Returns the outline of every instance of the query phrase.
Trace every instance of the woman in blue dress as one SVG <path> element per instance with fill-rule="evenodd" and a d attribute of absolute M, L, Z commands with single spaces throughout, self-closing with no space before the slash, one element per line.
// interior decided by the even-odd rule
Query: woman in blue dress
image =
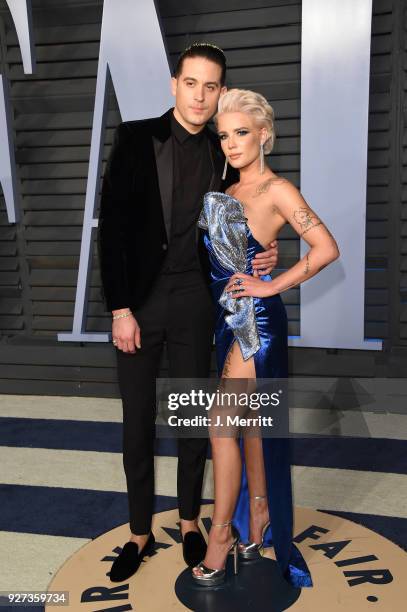
<path fill-rule="evenodd" d="M 210 257 L 212 281 L 211 288 L 217 310 L 215 335 L 218 371 L 222 381 L 237 379 L 247 381 L 247 392 L 257 379 L 287 377 L 287 316 L 280 294 L 312 277 L 340 255 L 333 236 L 290 181 L 275 175 L 264 161 L 264 155 L 271 152 L 275 139 L 273 110 L 264 97 L 252 91 L 233 89 L 220 98 L 215 120 L 225 158 L 225 176 L 228 163 L 239 170 L 240 178 L 226 193 L 210 192 L 206 194 L 198 225 L 205 231 L 205 242 Z M 245 435 L 243 440 L 211 434 L 215 493 L 214 512 L 205 559 L 191 571 L 195 582 L 210 587 L 224 582 L 227 555 L 233 550 L 235 557 L 235 574 L 238 569 L 238 559 L 252 559 L 260 556 L 263 546 L 273 545 L 277 561 L 284 576 L 293 586 L 312 586 L 311 577 L 299 553 L 292 543 L 293 518 L 289 448 L 289 439 Z M 310 246 L 306 255 L 293 266 L 275 278 L 268 275 L 259 276 L 251 267 L 251 259 L 276 237 L 287 222 Z"/>

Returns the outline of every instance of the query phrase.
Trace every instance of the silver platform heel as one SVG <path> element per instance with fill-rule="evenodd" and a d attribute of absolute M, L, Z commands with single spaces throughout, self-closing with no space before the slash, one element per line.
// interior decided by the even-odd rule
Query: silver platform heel
<path fill-rule="evenodd" d="M 270 524 L 269 520 L 264 526 L 262 530 L 262 536 L 261 543 L 258 544 L 250 541 L 245 544 L 240 543 L 239 550 L 239 557 L 245 560 L 249 560 L 258 559 L 262 557 L 262 553 L 264 548 L 264 540 L 265 534 Z M 256 496 L 252 499 L 258 500 L 262 499 L 266 499 L 266 496 Z"/>
<path fill-rule="evenodd" d="M 195 567 L 201 570 L 202 575 L 195 575 L 192 571 L 192 577 L 195 582 L 203 586 L 214 587 L 224 583 L 226 575 L 226 571 L 225 567 L 221 569 L 212 569 L 207 567 L 202 561 Z M 227 554 L 233 554 L 233 560 L 234 574 L 237 575 L 239 567 L 239 562 L 238 545 L 240 537 L 236 529 L 232 525 L 232 533 L 234 537 L 234 540 Z M 223 524 L 212 524 L 213 527 L 222 527 L 231 525 L 230 521 Z"/>

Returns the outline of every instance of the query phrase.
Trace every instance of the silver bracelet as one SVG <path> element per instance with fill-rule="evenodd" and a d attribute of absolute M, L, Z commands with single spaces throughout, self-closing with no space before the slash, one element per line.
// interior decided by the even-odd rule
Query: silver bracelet
<path fill-rule="evenodd" d="M 112 320 L 118 320 L 116 319 L 126 318 L 132 315 L 132 312 L 130 311 L 125 313 L 113 315 Z"/>

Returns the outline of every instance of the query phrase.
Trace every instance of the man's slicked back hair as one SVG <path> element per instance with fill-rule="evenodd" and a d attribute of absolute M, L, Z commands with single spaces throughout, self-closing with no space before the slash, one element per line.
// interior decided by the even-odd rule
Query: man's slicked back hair
<path fill-rule="evenodd" d="M 194 43 L 183 51 L 178 59 L 174 74 L 177 79 L 182 72 L 183 63 L 186 58 L 190 58 L 199 57 L 204 58 L 217 64 L 221 69 L 221 86 L 225 85 L 226 73 L 226 59 L 223 51 L 215 45 L 208 43 Z"/>

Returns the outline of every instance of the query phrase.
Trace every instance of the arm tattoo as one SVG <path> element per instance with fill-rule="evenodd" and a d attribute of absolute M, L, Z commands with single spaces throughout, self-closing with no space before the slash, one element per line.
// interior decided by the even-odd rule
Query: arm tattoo
<path fill-rule="evenodd" d="M 304 273 L 306 276 L 310 272 L 310 268 L 309 253 L 307 253 L 305 257 L 305 264 Z M 292 288 L 300 284 L 301 284 L 302 280 L 300 280 L 293 283 L 291 283 L 280 289 L 280 292 L 282 292 Z M 317 271 L 319 272 L 325 266 L 323 266 Z M 302 279 L 305 280 L 307 279 Z"/>
<path fill-rule="evenodd" d="M 294 212 L 293 217 L 295 221 L 299 224 L 303 231 L 301 235 L 310 229 L 322 223 L 316 216 L 312 215 L 308 209 L 304 207 L 300 207 L 299 209 Z"/>
<path fill-rule="evenodd" d="M 309 253 L 307 253 L 306 258 L 306 262 L 304 272 L 307 275 L 309 273 L 310 267 L 309 257 Z"/>
<path fill-rule="evenodd" d="M 320 221 L 315 224 L 308 227 L 299 235 L 302 236 L 310 230 L 324 224 Z"/>

